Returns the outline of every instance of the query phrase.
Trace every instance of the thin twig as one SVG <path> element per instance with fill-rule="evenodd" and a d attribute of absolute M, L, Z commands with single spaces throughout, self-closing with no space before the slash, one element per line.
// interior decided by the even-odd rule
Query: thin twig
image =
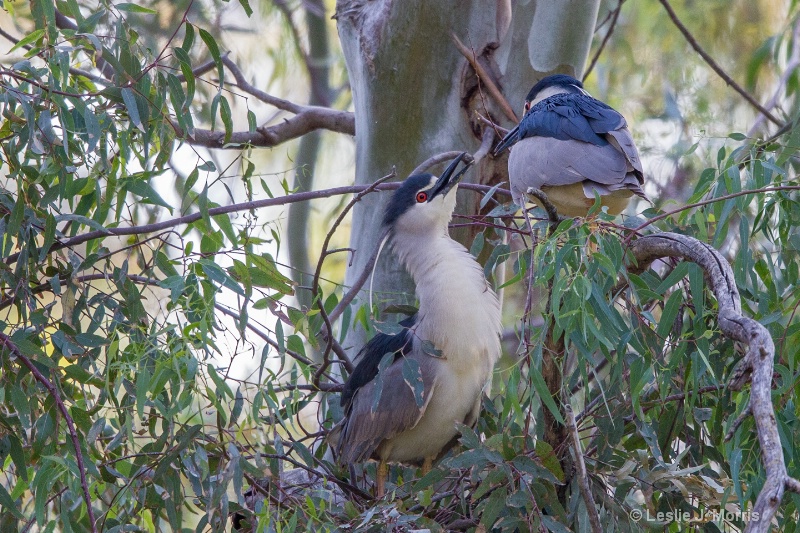
<path fill-rule="evenodd" d="M 353 198 L 340 213 L 328 232 L 322 246 L 322 250 L 317 264 L 312 283 L 312 295 L 325 324 L 323 332 L 327 345 L 323 355 L 323 362 L 315 373 L 313 383 L 318 386 L 320 377 L 327 369 L 330 364 L 329 355 L 331 350 L 337 342 L 333 333 L 331 321 L 324 307 L 324 303 L 319 294 L 319 282 L 324 261 L 329 254 L 328 247 L 334 234 L 348 213 L 365 195 L 375 191 L 380 184 L 397 176 L 394 168 L 390 173 L 377 180 L 365 189 L 357 194 Z M 349 373 L 353 371 L 353 364 L 340 346 L 337 352 Z"/>
<path fill-rule="evenodd" d="M 582 79 L 585 81 L 594 69 L 598 60 L 614 31 L 625 0 L 618 0 L 618 3 L 615 9 L 610 13 L 611 17 L 611 21 L 608 29 L 605 34 L 603 39 L 584 74 Z"/>
<path fill-rule="evenodd" d="M 272 347 L 272 348 L 280 351 L 281 349 L 277 342 L 261 331 L 248 323 L 246 327 Z M 294 359 L 310 367 L 315 365 L 315 362 L 298 353 L 287 348 L 283 351 Z M 215 309 L 239 321 L 242 315 L 216 302 L 214 304 Z"/>
<path fill-rule="evenodd" d="M 47 389 L 65 420 L 67 425 L 70 438 L 75 451 L 75 455 L 84 501 L 86 506 L 91 533 L 97 533 L 94 513 L 86 475 L 86 469 L 76 429 L 72 418 L 57 389 L 39 370 L 28 357 L 24 355 L 7 335 L 0 333 L 0 344 L 10 351 L 31 373 L 37 381 Z"/>
<path fill-rule="evenodd" d="M 567 404 L 564 409 L 567 423 L 567 427 L 570 432 L 577 471 L 579 488 L 585 505 L 593 533 L 602 533 L 602 529 L 595 501 L 592 494 L 585 462 L 580 442 L 580 438 L 576 422 L 574 413 L 571 406 Z"/>
<path fill-rule="evenodd" d="M 329 315 L 330 321 L 335 322 L 338 318 L 355 298 L 368 279 L 378 255 L 380 247 L 376 245 L 370 257 L 364 266 L 361 275 L 355 280 L 341 300 Z M 383 233 L 378 236 L 377 242 L 380 243 L 385 237 L 389 228 L 384 228 Z"/>
<path fill-rule="evenodd" d="M 751 95 L 746 91 L 727 74 L 699 44 L 695 38 L 681 21 L 673 9 L 668 0 L 659 0 L 664 7 L 672 21 L 695 51 L 699 54 L 712 70 L 749 103 L 771 121 L 778 126 L 782 126 L 783 122 L 776 118 Z"/>
<path fill-rule="evenodd" d="M 748 189 L 733 193 L 686 205 L 671 211 L 666 212 L 649 219 L 638 227 L 631 229 L 629 235 L 622 241 L 627 245 L 640 231 L 658 221 L 669 217 L 680 212 L 721 201 L 752 194 L 757 194 L 769 192 L 800 190 L 800 186 L 796 185 L 787 185 L 783 186 L 766 187 L 758 189 Z"/>

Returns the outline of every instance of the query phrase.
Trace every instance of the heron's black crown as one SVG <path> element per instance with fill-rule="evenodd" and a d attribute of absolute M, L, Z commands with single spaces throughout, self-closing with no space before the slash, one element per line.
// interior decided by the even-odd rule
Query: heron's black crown
<path fill-rule="evenodd" d="M 419 191 L 430 187 L 432 179 L 436 177 L 431 174 L 427 173 L 409 176 L 393 195 L 388 204 L 383 221 L 383 226 L 392 226 L 400 216 L 417 203 L 416 195 Z"/>
<path fill-rule="evenodd" d="M 534 85 L 526 97 L 526 102 L 532 102 L 540 92 L 549 87 L 558 87 L 572 93 L 580 93 L 583 88 L 582 82 L 570 76 L 561 74 L 546 76 Z"/>

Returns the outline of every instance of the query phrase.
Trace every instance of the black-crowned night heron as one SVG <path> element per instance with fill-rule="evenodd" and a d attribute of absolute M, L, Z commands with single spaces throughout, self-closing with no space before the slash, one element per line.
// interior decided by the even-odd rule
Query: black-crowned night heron
<path fill-rule="evenodd" d="M 623 116 L 611 107 L 589 95 L 578 80 L 566 75 L 553 75 L 544 78 L 534 85 L 526 98 L 523 118 L 517 126 L 509 132 L 495 150 L 495 156 L 513 144 L 508 164 L 511 192 L 516 204 L 525 207 L 528 188 L 541 189 L 562 216 L 586 216 L 597 195 L 610 214 L 617 215 L 625 209 L 634 194 L 646 199 L 641 186 L 644 181 L 642 167 L 638 152 Z"/>
<path fill-rule="evenodd" d="M 344 419 L 332 432 L 331 439 L 341 464 L 348 464 L 374 459 L 379 461 L 376 493 L 379 498 L 384 495 L 389 462 L 422 465 L 423 474 L 430 470 L 431 464 L 458 441 L 457 424 L 475 425 L 479 414 L 482 395 L 489 387 L 493 368 L 500 355 L 501 314 L 498 298 L 484 277 L 483 269 L 463 246 L 449 237 L 447 228 L 455 206 L 457 184 L 468 167 L 455 171 L 465 154 L 460 154 L 438 179 L 430 174 L 414 175 L 406 179 L 390 200 L 383 221 L 392 250 L 414 279 L 419 306 L 418 313 L 401 323 L 402 330 L 395 334 L 378 333 L 358 353 L 356 366 L 345 386 L 341 401 L 346 413 Z"/>

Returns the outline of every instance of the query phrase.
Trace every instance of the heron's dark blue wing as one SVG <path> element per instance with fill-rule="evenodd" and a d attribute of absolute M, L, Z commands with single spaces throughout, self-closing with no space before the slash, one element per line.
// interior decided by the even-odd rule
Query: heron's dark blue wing
<path fill-rule="evenodd" d="M 379 365 L 384 355 L 388 353 L 395 353 L 395 358 L 408 353 L 411 347 L 411 335 L 410 328 L 416 323 L 416 314 L 400 322 L 403 330 L 396 334 L 379 333 L 366 343 L 357 356 L 358 362 L 347 382 L 345 383 L 340 402 L 341 406 L 347 408 L 351 403 L 354 395 L 359 389 L 374 379 L 378 373 Z"/>
<path fill-rule="evenodd" d="M 577 140 L 600 146 L 608 145 L 605 134 L 626 126 L 626 121 L 616 110 L 590 96 L 582 94 L 556 94 L 534 105 L 521 121 L 518 129 L 517 140 L 532 137 L 548 137 L 563 140 Z"/>

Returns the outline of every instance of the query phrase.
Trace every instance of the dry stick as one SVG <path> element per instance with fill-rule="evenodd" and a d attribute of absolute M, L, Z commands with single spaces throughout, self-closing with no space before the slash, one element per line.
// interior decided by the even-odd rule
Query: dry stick
<path fill-rule="evenodd" d="M 667 232 L 639 237 L 629 247 L 637 265 L 630 270 L 635 273 L 644 271 L 653 261 L 665 257 L 673 257 L 694 262 L 704 269 L 706 279 L 718 303 L 718 322 L 720 329 L 725 336 L 747 345 L 746 353 L 742 363 L 751 373 L 751 393 L 747 408 L 753 415 L 765 470 L 765 481 L 754 506 L 745 533 L 758 533 L 767 532 L 781 502 L 785 489 L 794 490 L 800 483 L 789 476 L 785 464 L 771 396 L 771 388 L 774 364 L 774 344 L 767 329 L 757 321 L 742 315 L 740 298 L 731 267 L 723 256 L 711 246 L 689 236 Z M 728 384 L 732 390 L 740 390 L 744 384 L 742 373 Z"/>
<path fill-rule="evenodd" d="M 59 410 L 67 423 L 69 435 L 75 450 L 76 461 L 80 476 L 80 481 L 84 500 L 87 507 L 87 512 L 91 530 L 92 533 L 97 533 L 94 512 L 92 506 L 92 500 L 89 491 L 86 475 L 86 470 L 78 437 L 73 420 L 57 389 L 38 369 L 29 358 L 24 355 L 7 335 L 0 333 L 0 344 L 7 349 L 27 367 L 37 381 L 39 381 L 48 391 L 56 403 Z"/>
<path fill-rule="evenodd" d="M 602 533 L 602 529 L 595 501 L 592 494 L 585 462 L 580 442 L 580 438 L 573 410 L 568 403 L 564 408 L 568 430 L 570 431 L 578 477 L 580 491 L 584 501 L 593 533 Z"/>
<path fill-rule="evenodd" d="M 481 160 L 489 154 L 496 137 L 496 132 L 491 128 L 484 128 L 482 135 L 482 141 L 480 147 L 473 155 L 473 163 L 477 165 Z"/>
<path fill-rule="evenodd" d="M 692 47 L 714 71 L 719 76 L 748 102 L 772 122 L 778 126 L 783 126 L 783 123 L 774 116 L 765 108 L 751 95 L 732 79 L 705 51 L 699 44 L 694 37 L 683 24 L 673 9 L 668 0 L 659 0 L 664 7 L 672 21 Z"/>
<path fill-rule="evenodd" d="M 621 12 L 622 6 L 625 0 L 618 0 L 618 3 L 616 7 L 613 11 L 611 21 L 608 29 L 603 39 L 584 74 L 582 79 L 585 81 L 593 70 L 598 60 L 614 31 Z"/>
<path fill-rule="evenodd" d="M 418 165 L 410 174 L 411 175 L 421 174 L 436 165 L 453 159 L 463 153 L 462 151 L 447 151 L 430 157 Z M 470 154 L 464 157 L 464 162 L 469 163 L 473 162 L 473 158 Z"/>
<path fill-rule="evenodd" d="M 351 361 L 334 337 L 332 322 L 324 307 L 324 303 L 319 294 L 319 284 L 322 268 L 325 258 L 329 255 L 328 246 L 334 234 L 345 217 L 354 206 L 366 195 L 375 191 L 380 184 L 396 176 L 396 169 L 390 173 L 377 180 L 365 189 L 357 194 L 353 198 L 340 213 L 332 225 L 325 238 L 313 278 L 311 290 L 314 299 L 325 324 L 325 328 L 322 332 L 327 344 L 323 356 L 323 362 L 314 374 L 313 383 L 317 386 L 321 377 L 330 365 L 329 354 L 336 344 L 338 348 L 336 352 L 349 372 L 353 372 L 353 365 Z"/>
<path fill-rule="evenodd" d="M 500 90 L 475 56 L 474 51 L 465 46 L 453 32 L 451 37 L 455 45 L 459 51 L 469 62 L 475 71 L 478 78 L 486 87 L 488 91 L 493 97 L 507 117 L 515 123 L 519 120 Z"/>
<path fill-rule="evenodd" d="M 489 126 L 493 129 L 499 134 L 505 135 L 511 130 L 507 128 L 503 127 L 482 115 L 476 110 L 475 114 L 480 121 Z"/>
<path fill-rule="evenodd" d="M 277 350 L 281 350 L 277 342 L 261 331 L 248 323 L 246 327 L 272 347 Z M 308 366 L 314 366 L 315 362 L 294 351 L 285 348 L 285 353 L 294 359 Z M 215 309 L 228 316 L 237 320 L 241 318 L 240 314 L 216 302 L 214 304 Z"/>

